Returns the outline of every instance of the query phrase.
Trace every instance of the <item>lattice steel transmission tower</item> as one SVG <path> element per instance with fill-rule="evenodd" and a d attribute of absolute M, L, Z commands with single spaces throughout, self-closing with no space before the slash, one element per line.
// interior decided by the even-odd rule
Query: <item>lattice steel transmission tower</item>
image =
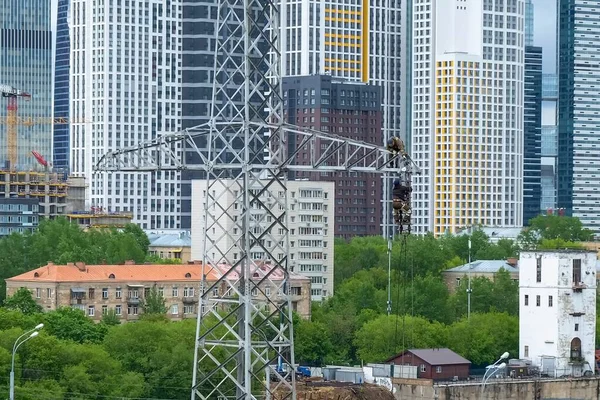
<path fill-rule="evenodd" d="M 204 274 L 199 297 L 194 370 L 191 399 L 296 399 L 295 385 L 292 312 L 289 281 L 289 272 L 287 172 L 292 170 L 329 172 L 348 171 L 410 175 L 413 164 L 407 154 L 394 154 L 382 147 L 320 132 L 297 128 L 284 122 L 280 59 L 279 14 L 278 5 L 268 0 L 219 0 L 218 5 L 212 109 L 209 122 L 180 132 L 165 134 L 150 142 L 109 152 L 102 157 L 94 168 L 98 171 L 147 171 L 192 169 L 204 171 L 206 178 L 204 213 L 203 264 Z M 300 160 L 296 156 L 302 148 L 309 152 L 310 160 Z M 197 161 L 192 164 L 184 151 L 192 152 Z M 230 255 L 233 248 L 240 255 L 235 260 Z M 293 149 L 289 143 L 292 136 L 298 145 Z M 264 259 L 253 259 L 256 253 L 265 254 Z M 206 277 L 217 274 L 216 282 Z M 242 208 L 234 211 L 234 203 Z"/>

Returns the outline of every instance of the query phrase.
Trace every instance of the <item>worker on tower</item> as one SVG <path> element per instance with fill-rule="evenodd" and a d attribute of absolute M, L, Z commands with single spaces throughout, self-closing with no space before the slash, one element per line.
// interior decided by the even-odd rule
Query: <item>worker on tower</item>
<path fill-rule="evenodd" d="M 392 158 L 398 156 L 396 155 L 401 155 L 403 158 L 406 153 L 405 152 L 405 146 L 403 141 L 398 137 L 394 136 L 388 140 L 387 146 L 387 150 L 391 152 L 390 158 L 391 157 Z M 399 162 L 400 161 L 396 160 L 395 167 L 399 167 Z"/>
<path fill-rule="evenodd" d="M 412 189 L 409 185 L 403 184 L 400 179 L 396 179 L 393 183 L 392 195 L 393 199 L 393 214 L 395 223 L 400 226 L 401 233 L 403 225 L 410 225 L 411 219 L 411 211 L 410 200 Z"/>

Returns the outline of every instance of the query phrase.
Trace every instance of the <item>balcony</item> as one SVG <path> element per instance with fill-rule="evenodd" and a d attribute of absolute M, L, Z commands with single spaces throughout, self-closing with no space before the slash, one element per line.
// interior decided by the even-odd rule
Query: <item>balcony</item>
<path fill-rule="evenodd" d="M 80 297 L 76 298 L 71 298 L 70 303 L 72 306 L 75 305 L 82 305 L 85 299 L 83 297 Z"/>
<path fill-rule="evenodd" d="M 193 304 L 198 303 L 198 301 L 197 297 L 193 296 L 184 296 L 182 299 L 183 303 L 186 304 Z"/>
<path fill-rule="evenodd" d="M 138 297 L 129 296 L 128 295 L 127 300 L 128 305 L 139 305 L 141 301 L 142 300 Z"/>

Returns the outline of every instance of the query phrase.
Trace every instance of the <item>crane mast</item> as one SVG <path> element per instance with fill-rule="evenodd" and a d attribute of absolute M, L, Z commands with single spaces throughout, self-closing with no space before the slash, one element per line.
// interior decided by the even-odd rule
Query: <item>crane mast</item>
<path fill-rule="evenodd" d="M 10 169 L 12 170 L 16 168 L 18 156 L 18 143 L 17 120 L 17 113 L 18 107 L 17 98 L 22 97 L 28 100 L 32 96 L 28 93 L 7 85 L 0 85 L 0 92 L 2 96 L 8 99 L 7 110 L 7 157 Z"/>

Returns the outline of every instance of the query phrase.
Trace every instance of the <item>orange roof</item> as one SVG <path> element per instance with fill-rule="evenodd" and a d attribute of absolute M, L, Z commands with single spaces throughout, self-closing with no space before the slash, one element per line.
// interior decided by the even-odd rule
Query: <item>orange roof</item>
<path fill-rule="evenodd" d="M 82 263 L 70 263 L 66 265 L 56 265 L 51 263 L 31 271 L 6 279 L 7 282 L 31 281 L 46 282 L 112 282 L 151 281 L 180 281 L 193 280 L 198 281 L 202 279 L 202 265 L 198 264 L 164 265 L 131 264 L 119 265 L 86 265 Z M 220 273 L 212 268 L 205 268 L 208 281 L 214 281 L 218 280 Z M 111 274 L 115 278 L 110 278 Z"/>

